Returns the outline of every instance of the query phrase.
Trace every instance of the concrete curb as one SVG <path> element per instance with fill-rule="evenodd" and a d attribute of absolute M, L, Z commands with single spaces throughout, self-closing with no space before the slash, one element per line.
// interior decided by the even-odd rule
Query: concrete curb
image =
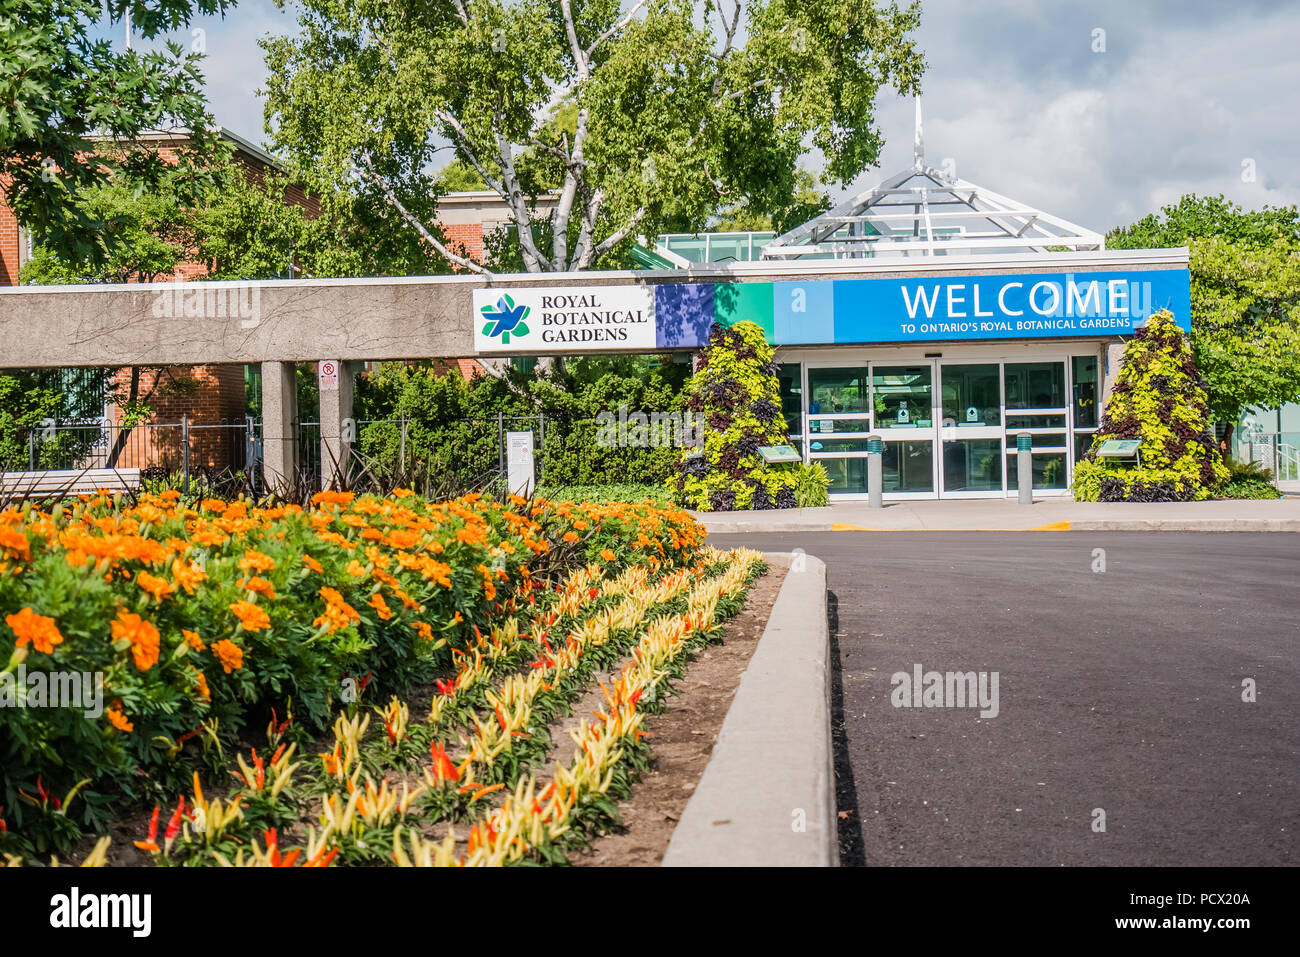
<path fill-rule="evenodd" d="M 827 618 L 825 564 L 815 557 L 798 555 L 783 583 L 767 625 L 726 715 L 709 763 L 674 832 L 662 864 L 666 866 L 838 866 L 838 852 L 830 713 L 830 650 Z"/>

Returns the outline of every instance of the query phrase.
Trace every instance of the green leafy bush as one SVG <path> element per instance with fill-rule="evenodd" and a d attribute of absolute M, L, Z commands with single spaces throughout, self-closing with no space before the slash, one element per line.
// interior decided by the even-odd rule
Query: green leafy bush
<path fill-rule="evenodd" d="M 797 506 L 802 508 L 827 506 L 829 499 L 830 478 L 824 466 L 819 461 L 808 464 L 801 463 L 794 468 L 795 476 L 794 494 Z"/>
<path fill-rule="evenodd" d="M 1140 439 L 1140 466 L 1097 458 L 1092 449 L 1075 468 L 1072 488 L 1076 501 L 1186 501 L 1210 498 L 1228 480 L 1228 471 L 1215 444 L 1207 413 L 1204 379 L 1199 375 L 1186 338 L 1170 313 L 1164 309 L 1152 316 L 1129 343 L 1094 446 L 1107 439 Z"/>
<path fill-rule="evenodd" d="M 1269 480 L 1256 478 L 1242 478 L 1230 480 L 1219 493 L 1218 497 L 1224 499 L 1275 499 L 1280 498 L 1282 493 Z"/>
<path fill-rule="evenodd" d="M 659 507 L 666 507 L 674 504 L 671 494 L 661 485 L 639 484 L 610 484 L 606 485 L 559 485 L 539 487 L 536 495 L 555 502 L 587 502 L 598 503 L 605 502 L 638 503 L 649 502 Z"/>
<path fill-rule="evenodd" d="M 668 480 L 681 502 L 702 511 L 721 511 L 796 507 L 797 471 L 787 466 L 769 466 L 758 451 L 763 446 L 789 444 L 789 437 L 780 402 L 779 387 L 773 349 L 757 324 L 744 320 L 730 327 L 713 326 L 709 344 L 700 354 L 697 371 L 688 384 L 686 405 L 692 412 L 704 416 L 704 449 L 688 448 L 681 450 L 676 476 Z"/>

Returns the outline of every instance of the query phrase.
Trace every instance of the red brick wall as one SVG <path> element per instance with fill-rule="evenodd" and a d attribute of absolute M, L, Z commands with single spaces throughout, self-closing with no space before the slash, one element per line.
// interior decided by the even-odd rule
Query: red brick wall
<path fill-rule="evenodd" d="M 180 423 L 183 416 L 188 416 L 191 426 L 239 425 L 243 423 L 245 406 L 243 367 L 238 365 L 206 365 L 190 367 L 172 367 L 165 373 L 172 381 L 191 379 L 195 385 L 189 394 L 173 389 L 173 394 L 166 394 L 169 384 L 166 380 L 149 403 L 157 410 L 149 421 L 129 434 L 117 465 L 124 468 L 161 467 L 177 471 L 181 466 Z M 210 468 L 221 469 L 242 466 L 244 459 L 242 446 L 246 433 L 240 428 L 192 428 L 190 446 L 190 469 Z M 144 397 L 155 386 L 156 372 L 144 369 L 140 374 L 139 395 Z M 113 386 L 123 397 L 129 393 L 130 370 L 124 369 L 117 373 Z M 115 409 L 114 424 L 121 424 L 121 411 Z"/>
<path fill-rule="evenodd" d="M 481 223 L 443 225 L 442 228 L 450 250 L 465 256 L 478 262 L 482 262 L 484 254 L 483 232 Z"/>
<path fill-rule="evenodd" d="M 7 179 L 0 179 L 0 286 L 17 286 L 20 257 L 19 234 L 18 224 L 14 214 L 7 204 L 3 194 L 9 183 Z"/>

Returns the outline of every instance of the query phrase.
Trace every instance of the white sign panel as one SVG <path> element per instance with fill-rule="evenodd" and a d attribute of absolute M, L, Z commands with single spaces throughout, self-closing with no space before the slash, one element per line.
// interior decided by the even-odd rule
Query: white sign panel
<path fill-rule="evenodd" d="M 652 351 L 657 347 L 653 288 L 642 286 L 597 286 L 589 287 L 548 287 L 475 290 L 473 295 L 475 347 L 478 352 L 567 353 L 616 349 Z"/>
<path fill-rule="evenodd" d="M 506 433 L 507 446 L 508 492 L 526 497 L 531 495 L 535 482 L 533 432 L 529 431 L 511 431 Z"/>
<path fill-rule="evenodd" d="M 321 360 L 318 365 L 318 382 L 320 391 L 339 391 L 339 360 Z"/>

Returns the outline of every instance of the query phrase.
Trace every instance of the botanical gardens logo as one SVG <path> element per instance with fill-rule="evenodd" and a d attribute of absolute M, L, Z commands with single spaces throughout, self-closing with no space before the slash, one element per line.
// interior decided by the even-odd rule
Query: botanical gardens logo
<path fill-rule="evenodd" d="M 482 306 L 481 311 L 487 321 L 482 328 L 482 333 L 490 338 L 500 337 L 503 344 L 509 344 L 511 337 L 521 338 L 529 333 L 529 328 L 525 321 L 530 312 L 530 307 L 526 305 L 516 306 L 511 296 L 504 294 L 496 301 L 495 306 Z"/>

